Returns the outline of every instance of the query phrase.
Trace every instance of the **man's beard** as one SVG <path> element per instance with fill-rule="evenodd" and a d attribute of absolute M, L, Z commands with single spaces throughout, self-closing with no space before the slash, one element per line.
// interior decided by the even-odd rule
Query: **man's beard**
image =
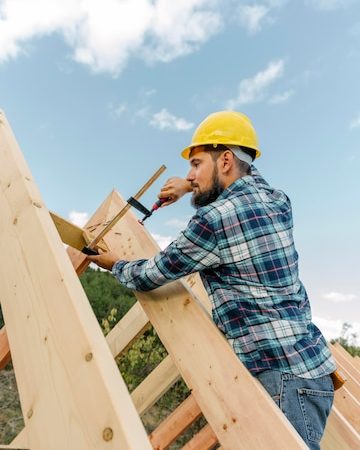
<path fill-rule="evenodd" d="M 215 165 L 213 172 L 212 179 L 212 184 L 210 189 L 204 192 L 199 191 L 198 193 L 192 193 L 191 203 L 193 207 L 197 209 L 201 207 L 209 204 L 216 200 L 220 194 L 225 190 L 220 183 L 218 175 L 218 170 Z M 199 187 L 195 182 L 194 186 Z"/>

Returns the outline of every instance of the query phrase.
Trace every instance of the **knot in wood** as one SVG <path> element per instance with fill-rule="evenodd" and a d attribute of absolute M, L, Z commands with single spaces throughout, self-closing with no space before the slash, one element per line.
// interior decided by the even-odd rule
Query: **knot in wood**
<path fill-rule="evenodd" d="M 103 439 L 107 442 L 111 441 L 113 438 L 113 430 L 109 427 L 108 427 L 104 429 L 103 434 Z"/>

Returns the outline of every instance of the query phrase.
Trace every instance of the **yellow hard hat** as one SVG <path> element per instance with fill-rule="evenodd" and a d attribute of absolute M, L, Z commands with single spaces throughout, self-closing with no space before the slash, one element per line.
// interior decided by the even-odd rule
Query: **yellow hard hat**
<path fill-rule="evenodd" d="M 211 114 L 204 119 L 197 128 L 193 135 L 191 144 L 183 150 L 181 154 L 185 159 L 189 159 L 191 149 L 198 146 L 207 145 L 212 145 L 215 147 L 220 144 L 225 145 L 232 145 L 244 147 L 255 150 L 256 154 L 255 158 L 259 157 L 261 153 L 258 147 L 257 135 L 249 118 L 245 115 L 239 112 L 231 111 L 219 111 Z"/>

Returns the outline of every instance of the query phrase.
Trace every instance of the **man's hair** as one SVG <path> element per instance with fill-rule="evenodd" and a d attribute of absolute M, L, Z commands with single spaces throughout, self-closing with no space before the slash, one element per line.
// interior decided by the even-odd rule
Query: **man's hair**
<path fill-rule="evenodd" d="M 226 145 L 218 144 L 215 148 L 211 145 L 205 145 L 205 151 L 210 154 L 214 162 L 218 159 L 221 154 L 226 151 L 231 151 Z M 246 175 L 251 175 L 251 168 L 249 164 L 241 160 L 235 156 L 234 160 L 237 168 L 241 176 Z M 241 147 L 241 150 L 251 156 L 254 161 L 256 153 L 253 149 L 250 149 L 246 147 Z"/>

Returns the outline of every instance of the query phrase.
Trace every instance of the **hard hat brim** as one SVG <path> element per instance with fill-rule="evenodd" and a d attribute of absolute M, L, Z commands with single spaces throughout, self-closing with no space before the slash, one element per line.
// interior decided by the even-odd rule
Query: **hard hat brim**
<path fill-rule="evenodd" d="M 192 149 L 198 146 L 205 145 L 203 144 L 196 144 L 189 146 L 182 150 L 181 155 L 184 159 L 189 160 L 190 158 L 190 154 Z M 259 149 L 255 148 L 251 148 L 250 150 L 255 150 L 256 154 L 255 159 L 259 158 L 261 156 L 261 152 Z M 207 144 L 210 145 L 212 144 Z"/>

